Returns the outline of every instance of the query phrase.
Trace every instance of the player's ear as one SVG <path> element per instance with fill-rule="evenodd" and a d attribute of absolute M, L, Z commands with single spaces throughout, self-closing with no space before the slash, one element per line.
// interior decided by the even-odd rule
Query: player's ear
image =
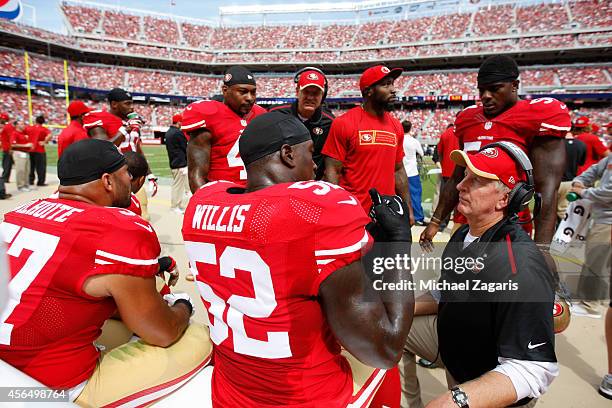
<path fill-rule="evenodd" d="M 222 85 L 221 89 L 222 91 L 222 95 L 223 93 L 224 97 L 227 92 L 229 88 L 227 85 Z"/>
<path fill-rule="evenodd" d="M 285 145 L 282 145 L 279 152 L 281 161 L 288 167 L 290 168 L 294 168 L 295 166 L 295 151 L 293 147 L 287 144 L 283 144 Z"/>
<path fill-rule="evenodd" d="M 512 83 L 513 92 L 517 93 L 519 88 L 520 81 L 518 80 L 514 80 Z"/>
<path fill-rule="evenodd" d="M 110 173 L 104 173 L 101 177 L 101 179 L 100 180 L 103 186 L 106 191 L 111 191 L 113 188 L 113 182 L 112 177 Z"/>

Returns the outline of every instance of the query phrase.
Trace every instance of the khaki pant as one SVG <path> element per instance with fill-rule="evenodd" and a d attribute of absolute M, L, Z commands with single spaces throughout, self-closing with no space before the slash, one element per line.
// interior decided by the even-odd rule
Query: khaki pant
<path fill-rule="evenodd" d="M 558 190 L 557 205 L 557 217 L 562 220 L 563 220 L 566 211 L 569 205 L 569 201 L 567 200 L 566 196 L 569 191 L 571 187 L 571 181 L 564 181 L 566 182 L 561 182 Z"/>
<path fill-rule="evenodd" d="M 143 185 L 139 191 L 135 193 L 135 194 L 141 205 L 141 217 L 149 222 L 150 218 L 148 211 L 148 199 L 146 189 L 144 185 Z"/>
<path fill-rule="evenodd" d="M 592 311 L 597 312 L 602 301 L 610 296 L 610 282 L 612 270 L 612 252 L 611 245 L 612 225 L 608 224 L 593 224 L 588 234 L 586 239 L 585 260 L 581 272 L 578 287 L 578 296 L 586 307 Z"/>
<path fill-rule="evenodd" d="M 179 209 L 184 210 L 187 205 L 187 194 L 190 190 L 189 189 L 187 171 L 187 167 L 176 169 L 171 169 L 173 180 L 171 188 L 171 209 Z"/>
<path fill-rule="evenodd" d="M 16 184 L 18 188 L 28 187 L 29 183 L 30 159 L 28 153 L 19 151 L 14 151 L 13 157 L 14 157 L 16 173 Z"/>
<path fill-rule="evenodd" d="M 212 351 L 212 345 L 207 327 L 197 324 L 191 324 L 177 342 L 166 348 L 149 345 L 140 340 L 124 344 L 103 354 L 93 374 L 74 403 L 84 407 L 99 407 L 118 402 L 129 403 L 140 406 L 154 401 L 175 390 L 209 364 Z"/>
<path fill-rule="evenodd" d="M 439 367 L 445 368 L 444 364 L 440 356 L 438 346 L 437 321 L 437 315 L 427 315 L 423 316 L 415 316 L 411 328 L 409 335 L 405 344 L 403 354 L 399 364 L 400 376 L 402 392 L 401 403 L 401 408 L 420 408 L 424 407 L 421 397 L 420 386 L 417 375 L 416 360 L 416 355 L 432 362 Z M 446 375 L 448 390 L 458 383 L 453 378 L 447 370 Z M 533 399 L 528 404 L 522 405 L 522 408 L 533 408 L 536 404 L 538 399 Z"/>

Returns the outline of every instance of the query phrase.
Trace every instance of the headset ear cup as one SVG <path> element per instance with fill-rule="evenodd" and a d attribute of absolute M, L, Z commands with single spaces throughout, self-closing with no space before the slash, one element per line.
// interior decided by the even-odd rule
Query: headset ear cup
<path fill-rule="evenodd" d="M 522 182 L 515 186 L 509 195 L 508 214 L 517 214 L 525 208 L 528 207 L 529 203 L 534 195 L 534 190 L 530 186 Z"/>

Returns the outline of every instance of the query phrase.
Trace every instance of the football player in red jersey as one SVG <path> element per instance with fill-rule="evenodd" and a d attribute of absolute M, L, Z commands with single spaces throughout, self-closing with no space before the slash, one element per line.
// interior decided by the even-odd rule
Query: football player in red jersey
<path fill-rule="evenodd" d="M 507 141 L 515 143 L 527 153 L 532 161 L 536 192 L 541 193 L 542 207 L 539 215 L 535 220 L 535 241 L 549 246 L 555 230 L 557 192 L 565 167 L 565 152 L 564 137 L 571 127 L 569 111 L 565 105 L 553 98 L 546 98 L 531 100 L 519 100 L 518 95 L 519 80 L 519 71 L 515 61 L 511 57 L 497 55 L 490 57 L 482 63 L 478 73 L 478 88 L 482 105 L 470 106 L 459 114 L 455 122 L 455 131 L 464 152 L 478 150 L 490 143 L 498 141 Z M 440 222 L 451 212 L 458 202 L 458 193 L 457 186 L 464 176 L 464 169 L 457 167 L 442 191 L 439 203 L 432 217 L 432 221 L 421 234 L 420 241 L 425 248 L 430 248 L 432 239 L 438 231 Z M 521 219 L 529 218 L 529 214 L 522 214 Z"/>
<path fill-rule="evenodd" d="M 8 307 L 0 317 L 0 358 L 50 388 L 68 390 L 71 401 L 84 406 L 115 406 L 121 403 L 149 403 L 174 390 L 170 386 L 188 379 L 207 363 L 211 349 L 206 328 L 188 324 L 193 308 L 188 296 L 179 294 L 168 295 L 163 299 L 156 290 L 154 277 L 159 271 L 159 242 L 151 225 L 125 208 L 130 204 L 130 178 L 125 159 L 110 142 L 88 139 L 73 144 L 66 149 L 58 163 L 59 197 L 29 201 L 6 214 L 0 229 L 7 244 L 11 275 Z M 94 344 L 105 321 L 117 312 L 127 327 L 143 339 L 119 346 L 103 356 Z"/>
<path fill-rule="evenodd" d="M 246 181 L 246 172 L 239 154 L 238 143 L 240 136 L 247 125 L 252 119 L 267 111 L 255 103 L 256 99 L 256 83 L 253 74 L 245 68 L 240 66 L 233 66 L 228 69 L 224 75 L 222 88 L 223 102 L 213 101 L 196 101 L 185 108 L 180 128 L 189 135 L 187 153 L 189 185 L 192 193 L 209 181 L 224 180 L 244 185 Z"/>
<path fill-rule="evenodd" d="M 246 188 L 237 183 L 218 181 L 206 184 L 194 194 L 186 210 L 182 230 L 186 248 L 201 296 L 208 311 L 212 339 L 215 344 L 212 395 L 214 406 L 249 407 L 293 406 L 300 407 L 326 407 L 367 406 L 384 376 L 384 370 L 396 366 L 411 325 L 414 303 L 412 290 L 398 290 L 384 295 L 373 289 L 361 257 L 373 239 L 365 229 L 370 220 L 355 197 L 337 185 L 313 180 L 316 168 L 312 158 L 314 148 L 308 129 L 295 116 L 272 112 L 252 120 L 240 139 L 239 148 L 248 174 Z M 382 204 L 377 192 L 373 192 L 375 220 L 389 242 L 383 250 L 393 249 L 398 256 L 408 255 L 411 233 L 406 204 L 397 196 L 386 196 Z M 403 282 L 412 278 L 409 270 L 391 266 L 382 276 L 385 282 Z M 341 353 L 341 346 L 370 367 L 367 375 L 358 374 L 365 367 L 353 358 L 350 364 Z M 370 384 L 354 394 L 353 382 Z"/>

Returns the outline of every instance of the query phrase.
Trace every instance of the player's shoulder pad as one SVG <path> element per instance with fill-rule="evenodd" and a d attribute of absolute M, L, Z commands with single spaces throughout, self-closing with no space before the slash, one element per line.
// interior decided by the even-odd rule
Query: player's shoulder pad
<path fill-rule="evenodd" d="M 202 101 L 197 101 L 190 104 L 184 109 L 181 127 L 182 130 L 188 132 L 193 130 L 207 127 L 214 118 L 216 114 L 220 111 L 220 106 L 221 102 L 208 100 L 200 100 Z"/>
<path fill-rule="evenodd" d="M 556 115 L 560 113 L 566 113 L 569 117 L 569 111 L 566 105 L 557 99 L 548 97 L 519 101 L 528 109 L 530 113 L 537 114 L 545 116 Z"/>
<path fill-rule="evenodd" d="M 193 199 L 197 199 L 204 198 L 221 191 L 226 191 L 227 189 L 232 187 L 241 188 L 241 186 L 232 182 L 228 181 L 220 180 L 211 181 L 201 186 L 193 195 Z"/>
<path fill-rule="evenodd" d="M 270 108 L 269 112 L 275 112 L 286 113 L 290 113 L 292 105 L 290 104 L 285 104 L 276 106 Z"/>
<path fill-rule="evenodd" d="M 150 223 L 126 208 L 110 207 L 102 207 L 100 208 L 91 208 L 87 210 L 87 214 L 83 218 L 89 218 L 98 224 L 104 226 L 105 230 L 113 230 L 114 234 L 132 233 L 136 233 L 141 240 L 147 236 L 157 237 L 155 231 Z"/>
<path fill-rule="evenodd" d="M 310 181 L 303 181 L 287 184 L 287 191 L 289 195 L 310 201 L 316 202 L 320 206 L 324 207 L 340 205 L 350 207 L 355 206 L 360 207 L 359 201 L 350 193 L 343 188 L 337 185 L 323 181 L 308 180 Z"/>
<path fill-rule="evenodd" d="M 257 116 L 268 112 L 268 110 L 261 106 L 257 104 L 254 104 L 251 111 L 252 111 L 255 116 Z"/>

